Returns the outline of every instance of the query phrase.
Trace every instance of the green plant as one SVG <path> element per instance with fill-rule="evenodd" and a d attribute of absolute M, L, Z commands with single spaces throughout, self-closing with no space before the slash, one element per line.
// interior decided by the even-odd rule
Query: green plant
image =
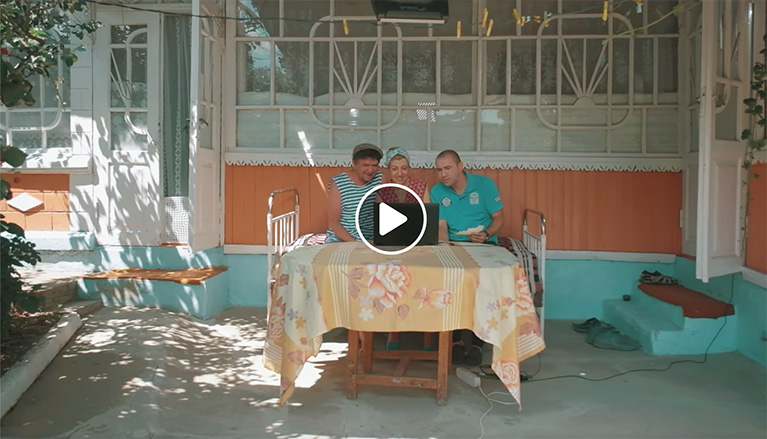
<path fill-rule="evenodd" d="M 4 216 L 0 213 L 0 339 L 6 339 L 9 334 L 11 312 L 16 305 L 27 312 L 36 312 L 39 308 L 38 297 L 24 291 L 24 283 L 17 269 L 26 264 L 34 265 L 41 260 L 39 252 L 35 248 L 35 244 L 27 240 L 23 229 L 17 224 L 5 221 Z M 0 163 L 6 163 L 14 167 L 20 166 L 26 158 L 26 154 L 17 148 L 3 145 L 0 149 Z M 0 182 L 0 199 L 10 198 L 11 190 L 10 184 L 4 180 Z"/>
<path fill-rule="evenodd" d="M 62 60 L 68 67 L 78 61 L 74 51 L 85 49 L 82 45 L 74 48 L 70 47 L 73 37 L 83 39 L 87 33 L 95 31 L 101 24 L 87 18 L 87 0 L 1 0 L 0 5 L 0 103 L 10 109 L 17 106 L 34 104 L 32 83 L 29 78 L 37 75 L 51 79 L 58 89 L 62 79 L 52 77 L 51 72 Z M 27 240 L 23 228 L 17 224 L 5 221 L 4 216 L 0 214 L 0 338 L 5 339 L 8 335 L 12 311 L 17 307 L 30 312 L 38 311 L 39 306 L 37 297 L 24 291 L 24 282 L 17 270 L 25 264 L 34 265 L 41 260 L 34 244 Z M 6 163 L 13 167 L 21 166 L 26 159 L 26 153 L 12 146 L 3 145 L 0 150 L 0 165 Z M 11 186 L 6 180 L 0 180 L 0 199 L 11 198 Z"/>
<path fill-rule="evenodd" d="M 27 79 L 31 76 L 40 75 L 52 79 L 57 86 L 61 83 L 60 79 L 51 77 L 50 71 L 57 66 L 60 58 L 67 66 L 71 66 L 78 60 L 75 51 L 84 50 L 83 45 L 73 48 L 69 47 L 73 37 L 83 39 L 87 33 L 93 32 L 101 25 L 97 22 L 89 19 L 81 19 L 77 14 L 87 12 L 87 0 L 3 0 L 0 4 L 0 51 L 2 58 L 0 65 L 0 101 L 9 108 L 19 105 L 33 105 L 35 101 L 32 94 L 32 83 Z"/>
<path fill-rule="evenodd" d="M 767 33 L 762 38 L 766 46 L 760 50 L 761 59 L 757 58 L 752 68 L 750 86 L 753 95 L 743 101 L 746 107 L 745 112 L 749 117 L 749 127 L 741 132 L 741 139 L 746 141 L 743 167 L 746 173 L 744 184 L 746 192 L 745 213 L 746 221 L 749 214 L 749 208 L 752 197 L 750 190 L 751 181 L 760 176 L 754 171 L 753 166 L 758 152 L 764 150 L 767 140 L 767 49 Z M 745 250 L 747 229 L 744 225 L 742 243 L 743 247 L 742 252 L 745 258 Z"/>

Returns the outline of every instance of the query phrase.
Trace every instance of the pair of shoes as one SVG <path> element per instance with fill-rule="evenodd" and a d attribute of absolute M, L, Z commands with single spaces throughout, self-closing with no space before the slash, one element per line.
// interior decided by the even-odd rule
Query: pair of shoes
<path fill-rule="evenodd" d="M 594 346 L 598 348 L 622 351 L 631 351 L 639 349 L 641 346 L 637 341 L 626 335 L 622 334 L 614 327 L 612 325 L 606 324 L 606 326 L 593 328 L 591 332 L 587 335 L 586 341 Z"/>
<path fill-rule="evenodd" d="M 478 366 L 482 364 L 483 356 L 482 350 L 479 346 L 473 345 L 467 350 L 463 344 L 455 344 L 452 348 L 452 364 L 459 365 Z"/>
<path fill-rule="evenodd" d="M 640 282 L 647 284 L 672 285 L 677 285 L 678 281 L 670 276 L 664 275 L 657 271 L 651 273 L 645 270 L 641 273 Z"/>
<path fill-rule="evenodd" d="M 399 350 L 400 348 L 400 346 L 399 341 L 389 341 L 386 346 L 386 350 Z"/>
<path fill-rule="evenodd" d="M 572 325 L 573 329 L 577 332 L 584 333 L 588 333 L 593 328 L 600 325 L 602 322 L 595 318 L 591 318 L 581 323 L 573 323 Z"/>

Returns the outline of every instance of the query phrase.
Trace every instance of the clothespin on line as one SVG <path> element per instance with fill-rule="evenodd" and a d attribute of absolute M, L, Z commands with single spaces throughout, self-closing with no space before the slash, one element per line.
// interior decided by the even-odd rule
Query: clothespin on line
<path fill-rule="evenodd" d="M 342 23 L 343 23 L 344 34 L 347 36 L 349 35 L 349 30 L 348 23 L 346 19 L 343 19 Z"/>
<path fill-rule="evenodd" d="M 488 15 L 489 12 L 487 8 L 484 8 L 483 12 L 483 16 L 482 20 L 481 25 L 482 28 L 486 28 L 487 21 Z"/>
<path fill-rule="evenodd" d="M 459 38 L 461 37 L 461 21 L 457 21 L 456 26 L 456 37 Z"/>
<path fill-rule="evenodd" d="M 638 13 L 642 13 L 643 0 L 634 0 L 636 4 L 636 12 Z"/>
<path fill-rule="evenodd" d="M 602 17 L 603 21 L 607 21 L 608 15 L 609 2 L 607 1 L 603 1 L 603 8 Z"/>
<path fill-rule="evenodd" d="M 493 19 L 490 19 L 489 24 L 487 28 L 486 35 L 486 37 L 490 37 L 494 21 Z"/>

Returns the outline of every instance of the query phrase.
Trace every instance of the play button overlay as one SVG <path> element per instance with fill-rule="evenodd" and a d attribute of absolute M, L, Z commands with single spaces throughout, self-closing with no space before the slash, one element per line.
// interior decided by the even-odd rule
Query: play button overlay
<path fill-rule="evenodd" d="M 368 191 L 362 198 L 357 206 L 355 217 L 355 224 L 357 232 L 366 246 L 377 253 L 385 255 L 398 255 L 407 252 L 416 246 L 421 240 L 425 233 L 427 225 L 427 215 L 425 206 L 418 194 L 408 187 L 394 183 L 386 183 L 375 187 Z M 398 188 L 406 191 L 412 195 L 417 201 L 420 208 L 420 231 L 410 244 L 401 249 L 391 250 L 382 249 L 377 247 L 366 239 L 361 230 L 360 226 L 359 217 L 361 209 L 366 199 L 371 196 L 375 196 L 376 191 L 388 187 Z M 378 219 L 378 235 L 383 237 L 388 235 L 405 225 L 410 221 L 415 221 L 418 219 L 410 218 L 389 205 L 385 203 L 380 203 L 376 208 L 375 215 Z M 410 224 L 409 227 L 418 227 L 414 224 Z"/>
<path fill-rule="evenodd" d="M 385 203 L 380 203 L 378 208 L 379 210 L 378 216 L 379 220 L 379 235 L 384 236 L 396 229 L 400 226 L 408 221 L 408 217 Z"/>

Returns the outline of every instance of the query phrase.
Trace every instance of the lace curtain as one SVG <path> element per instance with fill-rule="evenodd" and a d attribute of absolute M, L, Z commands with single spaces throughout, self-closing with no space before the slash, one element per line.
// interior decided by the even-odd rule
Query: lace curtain
<path fill-rule="evenodd" d="M 162 158 L 163 162 L 164 196 L 188 196 L 189 169 L 188 165 L 189 155 L 189 127 L 190 97 L 191 59 L 190 49 L 191 41 L 191 21 L 189 17 L 180 17 L 166 16 L 164 26 L 164 36 L 165 46 L 164 50 L 163 103 L 163 145 Z"/>

